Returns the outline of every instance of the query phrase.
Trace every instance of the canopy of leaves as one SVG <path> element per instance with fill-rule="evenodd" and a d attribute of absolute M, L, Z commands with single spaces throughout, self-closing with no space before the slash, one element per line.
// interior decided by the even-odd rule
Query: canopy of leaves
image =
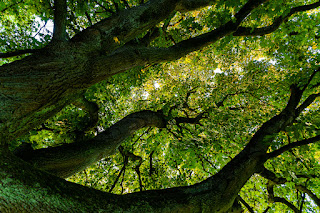
<path fill-rule="evenodd" d="M 41 126 L 11 144 L 12 150 L 23 142 L 32 144 L 34 149 L 74 142 L 79 136 L 79 132 L 85 132 L 84 137 L 89 138 L 94 136 L 130 113 L 143 110 L 161 110 L 170 118 L 184 117 L 194 118 L 201 114 L 201 119 L 195 124 L 180 123 L 178 119 L 171 119 L 166 129 L 149 128 L 138 131 L 124 143 L 114 155 L 102 160 L 84 171 L 69 178 L 69 180 L 105 191 L 121 194 L 145 190 L 166 188 L 176 186 L 192 185 L 216 173 L 244 148 L 251 137 L 262 124 L 281 111 L 286 105 L 292 84 L 305 85 L 319 66 L 320 56 L 319 40 L 320 36 L 320 17 L 319 8 L 291 15 L 274 33 L 253 37 L 227 36 L 218 42 L 199 51 L 193 52 L 178 60 L 145 67 L 136 68 L 114 76 L 89 88 L 84 95 L 86 99 L 97 104 L 99 108 L 99 120 L 94 128 L 87 130 L 87 126 L 90 121 L 88 113 L 76 105 L 68 106 Z M 275 184 L 271 193 L 268 178 L 259 174 L 254 175 L 241 190 L 242 203 L 251 207 L 246 210 L 260 212 L 286 212 L 292 209 L 284 202 L 277 201 L 276 197 L 284 198 L 302 212 L 316 212 L 319 208 L 307 192 L 296 187 L 301 186 L 310 190 L 320 198 L 320 145 L 316 143 L 293 149 L 267 161 L 265 167 L 286 181 L 280 184 Z M 52 22 L 53 16 L 52 12 L 53 2 L 49 0 L 26 1 L 14 0 L 5 0 L 0 2 L 0 52 L 7 52 L 26 49 L 38 49 L 51 41 L 52 31 L 46 25 Z M 144 36 L 153 31 L 159 31 L 160 35 L 149 45 L 157 47 L 168 47 L 181 41 L 207 32 L 230 20 L 230 14 L 237 12 L 246 1 L 242 0 L 218 1 L 212 6 L 186 13 L 176 13 L 153 29 L 136 38 L 137 43 L 142 42 Z M 110 1 L 90 0 L 82 1 L 68 0 L 67 31 L 69 37 L 97 22 L 127 8 L 135 7 L 143 2 L 134 0 L 114 0 Z M 319 135 L 320 128 L 319 101 L 315 101 L 298 118 L 293 125 L 279 134 L 270 148 L 269 153 L 291 143 Z M 312 0 L 306 1 L 271 0 L 255 10 L 241 26 L 256 28 L 270 25 L 278 17 L 287 15 L 291 8 L 316 2 Z M 316 72 L 305 94 L 319 93 L 320 74 Z M 22 57 L 21 56 L 0 60 L 1 65 Z"/>

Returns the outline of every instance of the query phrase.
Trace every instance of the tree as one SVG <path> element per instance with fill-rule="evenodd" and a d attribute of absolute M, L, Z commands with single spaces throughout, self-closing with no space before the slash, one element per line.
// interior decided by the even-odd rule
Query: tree
<path fill-rule="evenodd" d="M 250 212 L 276 212 L 283 209 L 299 212 L 319 208 L 319 151 L 317 143 L 320 139 L 318 114 L 319 78 L 319 1 L 276 1 L 258 0 L 220 1 L 198 0 L 102 1 L 98 0 L 82 1 L 55 0 L 51 1 L 5 1 L 0 4 L 2 34 L 0 80 L 0 108 L 1 180 L 0 209 L 4 212 L 21 212 L 30 210 L 39 212 L 241 212 L 244 208 Z M 104 192 L 69 182 L 63 179 L 82 171 L 102 159 L 99 164 L 69 179 L 107 191 L 124 192 L 124 175 L 128 172 L 128 194 L 120 195 Z M 53 34 L 43 32 L 42 23 L 54 20 Z M 98 172 L 114 167 L 118 172 L 111 171 L 107 177 Z M 102 182 L 110 184 L 106 189 L 96 185 Z M 118 148 L 117 154 L 110 158 Z"/>

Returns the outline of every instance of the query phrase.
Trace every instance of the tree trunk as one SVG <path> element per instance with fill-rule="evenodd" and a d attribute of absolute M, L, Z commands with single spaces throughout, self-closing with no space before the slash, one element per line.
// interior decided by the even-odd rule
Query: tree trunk
<path fill-rule="evenodd" d="M 99 191 L 68 182 L 64 180 L 44 172 L 35 169 L 27 163 L 12 155 L 8 150 L 2 149 L 0 154 L 0 211 L 3 212 L 105 212 L 230 212 L 240 186 L 240 189 L 252 171 L 247 171 L 246 177 L 234 173 L 234 171 L 229 170 L 228 174 L 214 176 L 203 182 L 192 186 L 140 192 L 124 195 L 116 195 Z M 233 182 L 228 182 L 232 179 L 237 181 L 237 185 Z M 223 179 L 228 175 L 229 179 Z"/>
<path fill-rule="evenodd" d="M 84 168 L 91 163 L 111 153 L 121 142 L 126 137 L 136 130 L 148 126 L 163 126 L 164 121 L 157 116 L 149 121 L 127 116 L 132 122 L 127 123 L 125 119 L 118 126 L 92 139 L 91 143 L 72 144 L 61 147 L 16 154 L 26 161 L 24 161 L 8 151 L 6 144 L 36 127 L 55 114 L 65 106 L 73 102 L 86 88 L 111 76 L 134 67 L 176 59 L 186 54 L 215 42 L 227 35 L 237 32 L 241 23 L 252 11 L 267 0 L 250 0 L 234 15 L 234 19 L 205 34 L 181 42 L 169 48 L 161 48 L 127 45 L 128 42 L 165 19 L 175 10 L 184 12 L 211 4 L 211 0 L 153 0 L 143 5 L 120 12 L 114 16 L 104 20 L 81 32 L 69 41 L 64 41 L 64 33 L 58 33 L 58 39 L 38 52 L 19 61 L 4 65 L 0 69 L 0 212 L 166 212 L 239 212 L 235 201 L 239 191 L 250 177 L 262 168 L 267 150 L 275 135 L 293 122 L 301 111 L 298 106 L 303 91 L 293 87 L 291 96 L 287 106 L 281 113 L 262 125 L 245 148 L 220 171 L 215 175 L 197 184 L 191 186 L 141 192 L 124 195 L 116 195 L 99 191 L 68 182 L 53 175 L 65 177 Z M 31 164 L 51 173 L 35 169 Z M 242 27 L 241 35 L 247 35 Z M 155 115 L 151 111 L 149 115 Z"/>
<path fill-rule="evenodd" d="M 98 211 L 105 212 L 176 212 L 232 212 L 234 208 L 237 195 L 245 183 L 255 172 L 259 172 L 262 168 L 263 164 L 267 159 L 266 152 L 277 133 L 292 123 L 302 110 L 303 107 L 306 107 L 313 102 L 307 100 L 298 107 L 303 91 L 292 85 L 291 91 L 291 95 L 287 105 L 281 113 L 275 116 L 261 126 L 244 149 L 221 170 L 215 175 L 193 186 L 179 187 L 168 189 L 139 192 L 120 196 L 98 191 L 67 182 L 54 176 L 35 169 L 25 162 L 13 155 L 3 147 L 0 151 L 0 179 L 1 183 L 0 206 L 3 210 L 14 211 L 27 211 L 29 208 L 39 212 L 46 211 L 64 211 L 67 209 L 76 209 L 75 212 L 83 211 L 86 212 Z M 157 120 L 157 125 L 163 125 L 162 119 L 152 119 L 146 122 L 137 115 L 132 117 L 128 116 L 133 122 L 128 124 L 127 128 L 129 133 L 137 127 L 142 127 L 148 124 L 156 124 L 151 121 Z M 119 129 L 121 125 L 114 125 Z"/>
<path fill-rule="evenodd" d="M 157 24 L 169 16 L 173 11 L 178 10 L 182 11 L 191 10 L 210 4 L 208 0 L 199 1 L 187 0 L 158 0 L 149 2 L 138 7 L 131 8 L 107 19 L 103 20 L 79 33 L 69 41 L 54 40 L 47 46 L 31 56 L 0 67 L 0 138 L 2 142 L 12 140 L 26 133 L 57 113 L 65 106 L 73 102 L 84 89 L 111 76 L 134 67 L 177 59 L 191 52 L 213 43 L 224 37 L 236 31 L 241 23 L 252 10 L 267 0 L 254 1 L 250 0 L 235 14 L 235 20 L 231 20 L 212 31 L 203 35 L 183 41 L 169 48 L 160 48 L 140 46 L 131 46 L 126 43 L 134 39 L 139 35 Z"/>

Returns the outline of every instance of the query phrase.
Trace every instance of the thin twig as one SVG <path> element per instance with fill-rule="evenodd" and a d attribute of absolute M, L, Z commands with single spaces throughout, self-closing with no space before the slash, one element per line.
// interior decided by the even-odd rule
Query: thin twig
<path fill-rule="evenodd" d="M 252 207 L 250 207 L 250 205 L 239 195 L 238 194 L 238 198 L 241 203 L 247 208 L 250 213 L 255 213 Z"/>

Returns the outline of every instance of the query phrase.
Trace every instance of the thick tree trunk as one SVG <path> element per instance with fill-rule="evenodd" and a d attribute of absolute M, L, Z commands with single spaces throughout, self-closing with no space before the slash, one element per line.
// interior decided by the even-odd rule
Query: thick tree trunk
<path fill-rule="evenodd" d="M 30 209 L 34 212 L 59 212 L 63 211 L 86 212 L 171 212 L 226 212 L 239 211 L 234 208 L 235 200 L 240 190 L 246 182 L 255 172 L 259 172 L 262 168 L 263 164 L 266 160 L 266 151 L 276 134 L 287 126 L 292 124 L 293 120 L 297 117 L 304 107 L 308 106 L 312 101 L 307 100 L 298 107 L 303 91 L 294 86 L 291 89 L 291 96 L 285 109 L 278 115 L 274 117 L 264 124 L 260 128 L 245 148 L 220 171 L 215 175 L 199 183 L 192 186 L 182 187 L 160 190 L 147 191 L 129 194 L 121 196 L 101 192 L 74 184 L 70 183 L 44 172 L 35 169 L 25 162 L 13 155 L 3 147 L 0 151 L 0 185 L 1 189 L 0 200 L 0 210 L 10 212 L 22 212 Z M 138 128 L 148 125 L 158 125 L 160 126 L 164 124 L 161 119 L 151 119 L 148 121 L 143 121 L 139 114 L 132 117 L 128 116 L 133 122 L 128 122 L 126 127 L 130 131 L 124 130 L 128 134 Z M 122 125 L 118 124 L 116 129 L 122 134 Z M 155 115 L 151 112 L 147 111 L 151 115 Z M 45 160 L 45 155 L 41 157 Z"/>
<path fill-rule="evenodd" d="M 247 177 L 236 176 L 240 184 L 231 183 L 224 179 L 227 174 L 221 176 L 213 177 L 201 183 L 188 187 L 180 187 L 169 189 L 148 191 L 124 195 L 121 196 L 102 192 L 75 184 L 66 181 L 41 171 L 34 169 L 29 165 L 3 149 L 0 154 L 0 212 L 26 212 L 30 211 L 37 212 L 227 212 L 232 207 L 234 200 L 237 195 L 237 191 L 233 191 L 246 181 Z M 228 191 L 233 193 L 224 193 L 227 188 L 231 188 Z M 235 175 L 233 171 L 229 171 L 230 175 Z M 251 176 L 252 170 L 246 176 Z M 236 180 L 236 177 L 231 178 Z"/>
<path fill-rule="evenodd" d="M 108 19 L 103 20 L 78 34 L 69 41 L 54 40 L 50 45 L 29 57 L 0 67 L 0 136 L 2 142 L 11 140 L 25 134 L 75 100 L 78 94 L 90 86 L 111 76 L 137 66 L 141 66 L 176 59 L 217 41 L 221 38 L 236 31 L 240 24 L 252 10 L 267 0 L 254 1 L 250 0 L 235 15 L 235 20 L 227 22 L 211 32 L 179 43 L 169 48 L 157 48 L 141 46 L 132 47 L 126 43 L 168 17 L 173 11 L 178 10 L 182 11 L 195 9 L 201 6 L 208 5 L 212 1 L 174 0 L 156 0 L 122 12 Z"/>
<path fill-rule="evenodd" d="M 287 107 L 280 114 L 264 124 L 254 136 L 246 147 L 218 173 L 206 180 L 192 186 L 141 192 L 120 196 L 102 192 L 73 184 L 43 171 L 35 169 L 31 165 L 10 153 L 6 147 L 7 142 L 22 135 L 51 117 L 65 106 L 73 102 L 84 89 L 111 76 L 137 66 L 176 59 L 190 52 L 201 48 L 237 31 L 241 23 L 253 9 L 267 0 L 250 0 L 234 15 L 234 19 L 203 35 L 183 41 L 169 48 L 133 47 L 125 44 L 166 18 L 174 11 L 189 11 L 213 2 L 209 0 L 154 0 L 140 6 L 126 10 L 83 31 L 69 41 L 64 41 L 62 33 L 58 33 L 57 40 L 35 54 L 18 61 L 0 67 L 0 208 L 0 212 L 158 212 L 232 212 L 235 199 L 239 191 L 252 174 L 259 171 L 266 159 L 265 154 L 276 133 L 292 123 L 301 111 L 297 106 L 303 93 L 294 87 Z M 130 122 L 122 124 L 92 139 L 91 143 L 72 144 L 62 147 L 17 154 L 22 158 L 36 166 L 59 176 L 64 177 L 84 168 L 89 164 L 112 152 L 122 140 L 136 130 L 146 126 L 163 126 L 163 121 L 157 116 L 149 121 L 132 116 Z M 241 35 L 247 35 L 242 27 Z"/>

